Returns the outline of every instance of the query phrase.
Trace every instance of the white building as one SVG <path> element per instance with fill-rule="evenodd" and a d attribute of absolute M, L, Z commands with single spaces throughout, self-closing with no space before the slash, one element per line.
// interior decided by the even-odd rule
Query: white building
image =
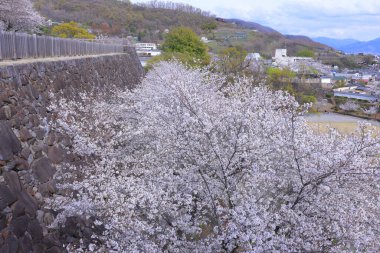
<path fill-rule="evenodd" d="M 137 43 L 135 44 L 136 50 L 142 51 L 157 50 L 157 45 L 154 43 Z"/>
<path fill-rule="evenodd" d="M 209 41 L 207 37 L 201 37 L 201 41 L 205 43 L 208 43 Z"/>
<path fill-rule="evenodd" d="M 136 52 L 139 55 L 137 56 L 147 57 L 151 57 L 156 56 L 161 54 L 161 51 L 157 49 L 157 45 L 154 43 L 137 43 L 135 44 Z"/>
<path fill-rule="evenodd" d="M 332 84 L 333 83 L 331 78 L 329 77 L 321 77 L 321 84 Z"/>
<path fill-rule="evenodd" d="M 275 57 L 273 57 L 274 63 L 274 65 L 281 67 L 291 67 L 295 64 L 306 63 L 310 63 L 314 61 L 313 58 L 309 57 L 288 57 L 287 54 L 287 49 L 276 49 L 275 53 Z"/>

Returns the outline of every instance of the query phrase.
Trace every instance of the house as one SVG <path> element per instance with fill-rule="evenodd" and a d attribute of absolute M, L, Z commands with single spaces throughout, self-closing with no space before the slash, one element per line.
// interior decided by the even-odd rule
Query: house
<path fill-rule="evenodd" d="M 157 45 L 154 43 L 137 43 L 135 44 L 136 52 L 139 55 L 137 56 L 151 57 L 156 56 L 161 54 L 161 51 L 157 49 Z"/>
<path fill-rule="evenodd" d="M 201 41 L 205 43 L 208 43 L 209 41 L 207 37 L 201 37 Z"/>
<path fill-rule="evenodd" d="M 330 77 L 321 77 L 321 84 L 332 84 L 332 78 Z"/>
<path fill-rule="evenodd" d="M 135 46 L 136 50 L 144 51 L 157 50 L 157 45 L 154 43 L 136 43 Z"/>
<path fill-rule="evenodd" d="M 370 102 L 374 102 L 378 101 L 378 97 L 372 94 L 368 88 L 361 86 L 348 86 L 350 87 L 345 87 L 334 89 L 334 96 L 337 97 L 342 97 L 354 99 L 364 100 Z"/>
<path fill-rule="evenodd" d="M 321 87 L 324 89 L 329 89 L 329 90 L 333 87 L 333 83 L 334 83 L 331 77 L 321 77 L 320 79 Z"/>

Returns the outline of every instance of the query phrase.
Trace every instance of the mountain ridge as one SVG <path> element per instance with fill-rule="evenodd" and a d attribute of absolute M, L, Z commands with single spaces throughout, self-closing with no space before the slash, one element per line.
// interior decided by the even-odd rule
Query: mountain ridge
<path fill-rule="evenodd" d="M 375 39 L 368 41 L 360 41 L 353 39 L 337 39 L 326 37 L 316 37 L 318 38 L 313 38 L 314 41 L 322 43 L 330 46 L 338 50 L 340 50 L 346 53 L 363 53 L 376 54 L 380 54 L 380 38 Z"/>

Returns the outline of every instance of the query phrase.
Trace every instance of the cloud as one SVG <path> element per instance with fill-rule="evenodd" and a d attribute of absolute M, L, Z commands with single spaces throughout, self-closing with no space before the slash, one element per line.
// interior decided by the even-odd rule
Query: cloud
<path fill-rule="evenodd" d="M 187 3 L 211 12 L 219 16 L 227 18 L 238 18 L 259 23 L 270 27 L 286 34 L 300 34 L 313 37 L 318 36 L 325 36 L 337 38 L 353 38 L 361 40 L 368 40 L 380 37 L 380 0 L 321 0 L 317 1 L 313 0 L 268 0 L 262 1 L 232 0 L 221 0 L 217 1 L 203 0 L 180 0 L 176 2 Z"/>

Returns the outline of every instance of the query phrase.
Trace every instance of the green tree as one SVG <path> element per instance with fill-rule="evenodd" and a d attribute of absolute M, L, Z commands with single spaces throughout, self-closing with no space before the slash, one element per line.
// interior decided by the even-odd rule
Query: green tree
<path fill-rule="evenodd" d="M 306 49 L 304 49 L 299 51 L 298 51 L 296 55 L 296 56 L 301 57 L 309 57 L 314 58 L 315 56 L 314 52 L 310 50 Z"/>
<path fill-rule="evenodd" d="M 218 56 L 218 60 L 216 66 L 219 71 L 225 74 L 235 74 L 235 75 L 242 72 L 246 69 L 247 65 L 245 62 L 245 59 L 247 55 L 247 51 L 242 47 L 241 46 L 238 46 L 234 47 L 229 47 L 224 49 L 219 52 Z"/>
<path fill-rule="evenodd" d="M 90 33 L 85 29 L 81 27 L 78 23 L 71 21 L 72 22 L 60 24 L 53 27 L 51 33 L 54 36 L 64 38 L 75 38 L 90 39 L 94 39 L 97 37 L 96 36 Z"/>
<path fill-rule="evenodd" d="M 315 104 L 317 101 L 316 97 L 312 95 L 302 95 L 302 104 L 307 103 L 311 103 Z"/>
<path fill-rule="evenodd" d="M 269 78 L 269 80 L 271 83 L 275 83 L 282 82 L 289 83 L 292 78 L 296 77 L 296 73 L 287 68 L 283 69 L 270 67 L 270 68 L 267 69 L 267 73 Z"/>
<path fill-rule="evenodd" d="M 149 70 L 153 67 L 152 66 L 159 62 L 164 61 L 169 61 L 175 59 L 181 62 L 193 67 L 198 66 L 198 62 L 193 59 L 189 54 L 176 52 L 165 52 L 167 53 L 163 53 L 160 55 L 153 57 L 147 61 L 147 65 L 144 69 Z"/>
<path fill-rule="evenodd" d="M 190 57 L 184 57 L 187 59 L 184 63 L 191 65 L 206 65 L 210 63 L 210 57 L 208 53 L 208 49 L 206 45 L 202 42 L 195 32 L 193 32 L 190 28 L 184 27 L 178 27 L 171 30 L 166 37 L 165 41 L 162 45 L 162 49 L 165 54 L 174 56 L 173 52 L 174 53 L 184 54 Z"/>
<path fill-rule="evenodd" d="M 217 23 L 215 22 L 208 22 L 206 23 L 205 23 L 201 25 L 201 29 L 206 33 L 210 33 L 211 31 L 216 29 L 217 27 Z"/>

